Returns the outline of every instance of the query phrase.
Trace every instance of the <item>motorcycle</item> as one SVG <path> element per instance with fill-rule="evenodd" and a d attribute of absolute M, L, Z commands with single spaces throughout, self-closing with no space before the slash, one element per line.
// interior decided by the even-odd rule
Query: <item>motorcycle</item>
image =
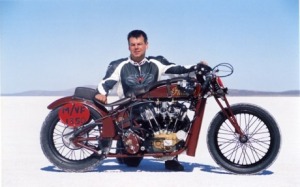
<path fill-rule="evenodd" d="M 275 160 L 279 152 L 281 141 L 280 131 L 275 120 L 265 109 L 252 104 L 242 103 L 230 105 L 227 98 L 228 90 L 223 84 L 221 78 L 229 76 L 233 73 L 233 66 L 227 63 L 222 63 L 210 69 L 197 68 L 186 76 L 162 80 L 143 88 L 134 90 L 125 97 L 109 104 L 100 103 L 95 98 L 96 90 L 84 87 L 79 87 L 75 89 L 74 95 L 61 98 L 51 103 L 48 107 L 51 111 L 46 118 L 42 126 L 40 134 L 40 140 L 42 151 L 49 161 L 62 170 L 69 172 L 83 172 L 91 170 L 102 163 L 103 159 L 115 157 L 120 163 L 133 167 L 137 167 L 144 157 L 152 157 L 162 159 L 168 159 L 184 153 L 189 156 L 195 156 L 199 136 L 207 99 L 213 97 L 221 109 L 213 118 L 209 126 L 207 134 L 207 146 L 210 153 L 215 162 L 227 171 L 237 174 L 252 174 L 260 172 L 269 167 Z"/>

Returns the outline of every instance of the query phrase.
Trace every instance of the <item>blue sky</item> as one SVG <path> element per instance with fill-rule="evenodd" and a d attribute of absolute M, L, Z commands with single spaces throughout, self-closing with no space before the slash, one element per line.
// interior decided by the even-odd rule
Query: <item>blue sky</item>
<path fill-rule="evenodd" d="M 183 65 L 196 63 L 201 60 L 206 60 L 212 66 L 222 62 L 231 63 L 235 69 L 234 75 L 223 80 L 229 88 L 268 91 L 280 91 L 300 89 L 299 76 L 299 9 L 298 0 L 172 0 L 123 0 L 44 0 L 10 1 L 0 0 L 1 56 L 1 93 L 12 93 L 30 90 L 62 90 L 85 85 L 97 85 L 104 75 L 109 62 L 129 55 L 126 37 L 129 31 L 136 29 L 143 29 L 149 36 L 149 49 L 146 55 L 163 55 L 170 61 Z"/>

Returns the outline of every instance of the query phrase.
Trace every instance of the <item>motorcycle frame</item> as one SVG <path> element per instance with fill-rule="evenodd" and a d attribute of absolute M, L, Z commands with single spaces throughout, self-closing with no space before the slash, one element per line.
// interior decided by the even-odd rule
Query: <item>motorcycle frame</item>
<path fill-rule="evenodd" d="M 153 99 L 181 100 L 192 100 L 195 104 L 194 109 L 193 109 L 195 113 L 194 118 L 192 121 L 191 128 L 188 133 L 184 147 L 174 152 L 152 153 L 138 153 L 133 155 L 118 153 L 107 153 L 106 157 L 140 157 L 149 156 L 160 157 L 175 156 L 180 154 L 185 151 L 188 156 L 195 156 L 203 120 L 207 98 L 209 96 L 201 96 L 201 85 L 197 83 L 195 90 L 193 94 L 192 98 L 187 98 L 192 96 L 190 96 L 177 89 L 177 84 L 168 83 L 168 84 L 159 87 L 149 91 L 143 95 L 139 98 L 133 98 L 136 99 Z M 77 98 L 73 96 L 69 96 L 57 100 L 52 103 L 48 106 L 48 109 L 54 109 L 68 103 L 80 103 L 93 109 L 102 116 L 101 118 L 96 120 L 95 124 L 101 123 L 101 138 L 105 139 L 109 139 L 116 140 L 121 137 L 117 133 L 115 121 L 117 120 L 118 114 L 122 114 L 125 110 L 118 107 L 109 111 L 105 107 L 105 105 L 98 104 L 94 101 L 89 100 L 82 98 Z M 233 113 L 230 107 L 229 103 L 225 94 L 220 97 L 219 95 L 211 93 L 210 97 L 213 96 L 220 107 L 222 112 L 227 118 L 231 123 L 235 129 L 238 134 L 243 135 L 243 134 Z M 98 154 L 97 150 L 90 148 L 79 142 L 90 140 L 92 138 L 78 138 L 75 143 L 92 151 Z M 220 101 L 221 98 L 225 104 Z"/>

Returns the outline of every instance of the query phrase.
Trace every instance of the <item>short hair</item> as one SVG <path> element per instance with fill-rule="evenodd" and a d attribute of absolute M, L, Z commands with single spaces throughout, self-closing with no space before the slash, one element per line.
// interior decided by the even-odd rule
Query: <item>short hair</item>
<path fill-rule="evenodd" d="M 127 37 L 128 42 L 130 41 L 128 40 L 132 37 L 137 38 L 141 36 L 145 37 L 144 38 L 145 43 L 147 43 L 148 39 L 146 33 L 144 31 L 140 30 L 134 30 L 130 32 L 129 33 Z"/>

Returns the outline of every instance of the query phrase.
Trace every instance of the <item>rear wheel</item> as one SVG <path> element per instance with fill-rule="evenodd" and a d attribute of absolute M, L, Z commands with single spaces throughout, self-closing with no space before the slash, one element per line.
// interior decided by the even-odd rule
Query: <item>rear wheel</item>
<path fill-rule="evenodd" d="M 88 171 L 99 165 L 101 161 L 106 157 L 101 151 L 104 147 L 109 147 L 111 141 L 99 141 L 100 133 L 99 128 L 100 130 L 100 125 L 92 125 L 90 129 L 84 133 L 79 136 L 85 138 L 89 138 L 89 140 L 85 141 L 84 146 L 99 150 L 100 155 L 88 149 L 78 145 L 72 141 L 73 135 L 75 129 L 64 124 L 60 122 L 58 115 L 59 108 L 58 108 L 50 112 L 43 124 L 40 134 L 40 141 L 42 150 L 44 154 L 48 159 L 52 163 L 57 167 L 65 171 L 72 172 L 81 172 Z M 83 125 L 82 127 L 92 124 L 97 119 L 101 117 L 96 111 L 91 108 L 89 108 L 91 115 L 91 117 L 88 123 Z"/>
<path fill-rule="evenodd" d="M 235 130 L 232 124 L 228 120 L 222 112 L 220 112 L 215 116 L 210 125 L 207 136 L 207 144 L 211 155 L 218 164 L 225 169 L 231 172 L 239 174 L 250 174 L 259 172 L 265 169 L 271 165 L 277 157 L 280 147 L 281 138 L 279 129 L 274 119 L 270 114 L 260 107 L 248 104 L 238 104 L 231 107 L 234 115 L 237 120 L 239 125 L 245 136 L 241 137 Z"/>

